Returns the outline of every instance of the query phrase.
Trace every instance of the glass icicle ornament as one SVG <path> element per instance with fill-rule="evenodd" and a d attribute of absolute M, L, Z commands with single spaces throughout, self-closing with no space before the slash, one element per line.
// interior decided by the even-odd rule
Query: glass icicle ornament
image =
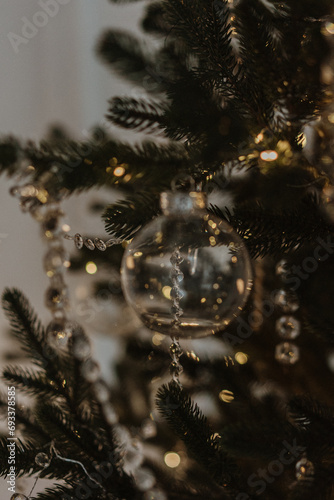
<path fill-rule="evenodd" d="M 251 265 L 246 248 L 242 240 L 228 223 L 206 212 L 206 194 L 194 191 L 189 193 L 177 192 L 166 192 L 161 195 L 162 216 L 158 217 L 141 230 L 134 238 L 126 250 L 122 261 L 122 286 L 126 299 L 147 327 L 164 334 L 179 338 L 198 338 L 214 334 L 226 326 L 242 310 L 251 289 Z"/>

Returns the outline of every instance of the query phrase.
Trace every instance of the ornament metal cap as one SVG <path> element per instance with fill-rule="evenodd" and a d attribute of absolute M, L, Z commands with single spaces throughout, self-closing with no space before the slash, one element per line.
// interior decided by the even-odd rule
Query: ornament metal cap
<path fill-rule="evenodd" d="M 207 197 L 206 193 L 193 191 L 189 192 L 177 192 L 169 191 L 167 192 L 162 192 L 160 196 L 160 206 L 162 210 L 165 215 L 174 215 L 182 213 L 183 214 L 187 213 L 191 214 L 202 210 L 206 208 L 207 204 Z"/>

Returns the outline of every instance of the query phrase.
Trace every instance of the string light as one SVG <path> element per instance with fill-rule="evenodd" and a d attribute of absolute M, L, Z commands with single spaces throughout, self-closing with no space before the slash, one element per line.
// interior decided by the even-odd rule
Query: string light
<path fill-rule="evenodd" d="M 91 274 L 95 274 L 97 271 L 97 267 L 95 263 L 91 261 L 88 261 L 85 267 L 87 273 L 93 275 Z"/>
<path fill-rule="evenodd" d="M 164 456 L 164 461 L 166 465 L 170 468 L 175 468 L 179 466 L 181 461 L 180 455 L 178 453 L 174 452 L 166 452 Z"/>
<path fill-rule="evenodd" d="M 262 151 L 260 155 L 260 158 L 265 161 L 274 161 L 278 158 L 278 154 L 276 151 L 270 150 L 265 150 L 267 151 Z"/>

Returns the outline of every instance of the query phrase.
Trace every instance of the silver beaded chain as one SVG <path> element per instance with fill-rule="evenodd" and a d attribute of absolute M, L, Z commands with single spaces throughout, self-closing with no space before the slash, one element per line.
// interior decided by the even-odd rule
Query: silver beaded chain
<path fill-rule="evenodd" d="M 174 319 L 171 324 L 172 330 L 171 338 L 172 342 L 169 349 L 172 360 L 170 367 L 170 373 L 173 380 L 179 385 L 181 385 L 179 378 L 183 371 L 183 368 L 180 362 L 180 358 L 182 355 L 182 351 L 178 337 L 178 333 L 181 322 L 180 318 L 183 314 L 183 311 L 180 302 L 183 296 L 180 287 L 180 283 L 184 280 L 184 275 L 180 269 L 180 265 L 184 260 L 178 248 L 176 248 L 171 255 L 170 260 L 172 267 L 170 274 L 172 285 L 170 295 L 172 302 L 171 312 Z"/>
<path fill-rule="evenodd" d="M 293 291 L 286 287 L 278 290 L 275 295 L 275 305 L 284 313 L 276 322 L 275 328 L 277 333 L 284 341 L 278 344 L 275 349 L 275 357 L 278 362 L 285 365 L 293 365 L 298 361 L 300 356 L 298 346 L 291 342 L 299 336 L 301 329 L 300 321 L 293 315 L 299 308 L 299 301 L 297 296 Z M 286 260 L 282 259 L 276 266 L 276 274 L 283 279 L 289 275 L 289 266 Z"/>

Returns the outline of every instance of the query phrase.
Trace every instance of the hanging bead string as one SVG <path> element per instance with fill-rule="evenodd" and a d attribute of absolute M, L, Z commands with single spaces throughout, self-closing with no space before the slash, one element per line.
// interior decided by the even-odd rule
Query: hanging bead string
<path fill-rule="evenodd" d="M 44 188 L 30 183 L 20 187 L 15 185 L 9 192 L 20 199 L 20 205 L 23 212 L 30 212 L 33 217 L 41 223 L 42 233 L 48 245 L 44 260 L 44 268 L 51 284 L 46 291 L 45 298 L 46 307 L 50 310 L 53 318 L 46 330 L 49 342 L 57 348 L 68 348 L 73 357 L 82 362 L 81 373 L 86 382 L 90 383 L 95 397 L 100 406 L 106 423 L 112 427 L 111 431 L 118 437 L 119 445 L 117 450 L 119 454 L 123 454 L 124 468 L 130 471 L 139 490 L 144 493 L 144 500 L 167 500 L 165 493 L 160 488 L 156 487 L 156 478 L 151 470 L 141 466 L 144 460 L 141 442 L 138 438 L 134 439 L 126 428 L 118 423 L 119 419 L 114 407 L 110 401 L 110 394 L 108 386 L 100 376 L 100 366 L 92 357 L 90 340 L 80 325 L 67 319 L 66 312 L 69 307 L 68 289 L 64 279 L 64 271 L 71 265 L 63 244 L 64 239 L 73 240 L 77 248 L 81 249 L 84 245 L 91 250 L 98 249 L 102 251 L 113 245 L 122 243 L 126 239 L 112 238 L 105 242 L 98 238 L 83 238 L 78 232 L 73 236 L 68 235 L 60 225 L 60 220 L 64 214 L 60 208 L 59 203 L 53 202 Z M 63 457 L 58 453 L 53 442 L 50 448 L 50 454 L 63 461 L 79 465 L 84 471 L 88 478 L 104 489 L 88 472 L 82 463 L 76 460 Z M 52 459 L 45 453 L 39 453 L 34 461 L 44 469 L 50 465 Z M 11 500 L 29 500 L 40 476 L 38 476 L 28 497 L 20 492 L 11 496 Z M 125 441 L 124 436 L 129 436 Z"/>
<path fill-rule="evenodd" d="M 172 304 L 171 311 L 173 316 L 172 327 L 172 333 L 171 338 L 172 342 L 169 349 L 172 360 L 170 367 L 170 373 L 174 381 L 179 385 L 181 385 L 179 378 L 183 371 L 183 368 L 179 360 L 182 355 L 182 351 L 177 334 L 181 322 L 180 318 L 183 314 L 183 311 L 180 305 L 180 301 L 182 298 L 182 293 L 180 287 L 180 283 L 184 280 L 184 275 L 180 268 L 180 265 L 184 260 L 178 248 L 176 248 L 172 254 L 170 260 L 172 267 L 170 274 L 172 285 L 170 293 L 170 296 L 172 300 Z"/>
<path fill-rule="evenodd" d="M 90 250 L 94 250 L 96 248 L 101 251 L 105 251 L 109 247 L 114 245 L 123 243 L 127 239 L 117 238 L 111 238 L 105 242 L 99 238 L 95 238 L 93 239 L 88 237 L 84 237 L 79 233 L 77 233 L 73 236 L 64 233 L 64 238 L 68 240 L 73 240 L 76 248 L 80 250 L 84 246 Z"/>
<path fill-rule="evenodd" d="M 294 292 L 288 289 L 281 289 L 276 293 L 275 300 L 276 305 L 285 313 L 276 322 L 276 331 L 278 334 L 284 341 L 276 346 L 275 353 L 276 360 L 285 365 L 291 365 L 296 363 L 299 359 L 299 348 L 290 340 L 293 340 L 299 336 L 301 327 L 298 318 L 297 320 L 293 314 L 299 309 L 299 302 L 298 298 Z M 280 260 L 276 267 L 276 274 L 282 278 L 289 276 L 289 266 L 286 260 Z"/>

